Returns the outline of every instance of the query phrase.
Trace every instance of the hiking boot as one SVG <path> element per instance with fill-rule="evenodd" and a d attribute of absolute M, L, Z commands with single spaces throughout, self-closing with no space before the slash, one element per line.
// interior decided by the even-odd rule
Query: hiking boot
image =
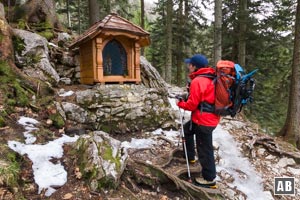
<path fill-rule="evenodd" d="M 196 159 L 195 158 L 191 159 L 189 158 L 188 160 L 189 164 L 195 164 L 196 163 Z M 186 159 L 185 153 L 184 155 L 183 153 L 183 158 Z"/>
<path fill-rule="evenodd" d="M 209 188 L 211 188 L 216 189 L 217 187 L 216 183 L 213 179 L 213 181 L 208 181 L 201 177 L 197 177 L 196 179 L 195 177 L 195 185 L 202 187 Z"/>
<path fill-rule="evenodd" d="M 196 160 L 194 159 L 190 160 L 189 161 L 190 164 L 195 164 L 196 162 Z"/>

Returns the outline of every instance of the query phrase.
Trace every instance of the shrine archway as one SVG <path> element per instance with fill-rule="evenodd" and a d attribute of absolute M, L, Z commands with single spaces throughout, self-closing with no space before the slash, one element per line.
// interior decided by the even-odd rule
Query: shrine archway
<path fill-rule="evenodd" d="M 106 44 L 103 50 L 102 56 L 103 58 L 103 68 L 104 74 L 105 76 L 114 75 L 126 75 L 128 74 L 127 63 L 127 54 L 124 47 L 123 47 L 121 43 L 114 39 L 113 39 Z"/>

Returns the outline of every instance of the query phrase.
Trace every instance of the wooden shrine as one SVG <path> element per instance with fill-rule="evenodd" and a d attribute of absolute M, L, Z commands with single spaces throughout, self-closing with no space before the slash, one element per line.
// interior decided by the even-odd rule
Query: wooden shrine
<path fill-rule="evenodd" d="M 100 21 L 91 26 L 88 30 L 81 35 L 70 46 L 70 50 L 79 47 L 80 57 L 80 82 L 83 84 L 88 84 L 114 82 L 120 82 L 118 83 L 128 82 L 141 83 L 140 66 L 140 48 L 150 45 L 150 34 L 127 20 L 115 14 L 110 14 Z"/>

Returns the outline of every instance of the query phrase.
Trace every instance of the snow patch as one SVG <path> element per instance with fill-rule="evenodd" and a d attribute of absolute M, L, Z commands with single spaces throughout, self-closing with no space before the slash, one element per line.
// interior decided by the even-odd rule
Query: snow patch
<path fill-rule="evenodd" d="M 269 194 L 264 192 L 262 183 L 264 182 L 261 177 L 255 170 L 252 166 L 248 159 L 244 157 L 238 149 L 238 147 L 233 137 L 219 125 L 213 132 L 213 137 L 216 142 L 219 143 L 219 154 L 221 158 L 220 162 L 216 165 L 218 173 L 223 170 L 227 172 L 233 176 L 235 182 L 228 184 L 233 188 L 235 187 L 242 192 L 247 195 L 247 199 L 268 199 Z"/>
<path fill-rule="evenodd" d="M 50 160 L 54 158 L 58 159 L 63 156 L 63 149 L 62 147 L 64 143 L 75 142 L 79 136 L 71 137 L 64 135 L 62 137 L 43 145 L 39 144 L 31 144 L 37 139 L 30 134 L 30 131 L 37 129 L 33 126 L 38 123 L 40 123 L 36 120 L 31 118 L 25 117 L 21 117 L 18 122 L 20 124 L 24 126 L 26 131 L 24 135 L 26 138 L 25 144 L 17 141 L 8 141 L 8 146 L 13 150 L 17 152 L 22 155 L 27 154 L 28 158 L 32 161 L 32 165 L 34 177 L 34 179 L 39 188 L 37 193 L 40 193 L 43 189 L 47 189 L 45 195 L 49 196 L 56 191 L 53 187 L 61 186 L 65 184 L 67 180 L 67 173 L 64 168 L 58 160 L 57 164 L 52 163 Z"/>

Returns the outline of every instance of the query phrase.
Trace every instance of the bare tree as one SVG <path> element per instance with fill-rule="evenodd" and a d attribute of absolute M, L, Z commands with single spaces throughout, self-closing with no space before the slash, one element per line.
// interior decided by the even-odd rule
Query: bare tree
<path fill-rule="evenodd" d="M 292 72 L 290 89 L 289 94 L 289 99 L 288 110 L 286 120 L 284 125 L 279 134 L 279 135 L 284 137 L 285 140 L 290 142 L 295 145 L 299 150 L 300 148 L 300 102 L 300 47 L 300 0 L 297 0 L 297 5 L 296 18 L 295 27 L 294 50 L 293 55 Z"/>
<path fill-rule="evenodd" d="M 215 15 L 214 32 L 214 64 L 216 64 L 218 60 L 220 60 L 222 56 L 222 0 L 215 0 Z"/>

